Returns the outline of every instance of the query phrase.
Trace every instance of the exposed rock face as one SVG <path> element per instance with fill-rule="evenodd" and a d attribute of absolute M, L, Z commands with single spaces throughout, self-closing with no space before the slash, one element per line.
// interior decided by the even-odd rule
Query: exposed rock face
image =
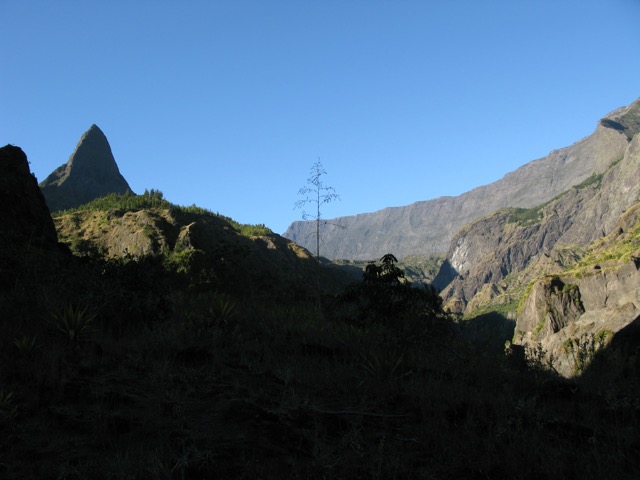
<path fill-rule="evenodd" d="M 566 283 L 559 277 L 553 276 L 543 279 L 535 285 L 527 300 L 527 304 L 518 320 L 517 325 L 525 331 L 530 332 L 532 337 L 545 337 L 556 333 L 571 323 L 575 322 L 585 311 L 581 296 L 580 288 L 576 284 Z"/>
<path fill-rule="evenodd" d="M 551 281 L 564 285 L 564 289 L 545 288 L 549 281 L 545 278 L 536 284 L 517 320 L 515 339 L 517 343 L 534 343 L 539 342 L 548 354 L 553 354 L 556 360 L 555 367 L 558 372 L 566 376 L 575 375 L 575 359 L 564 349 L 565 341 L 572 339 L 587 339 L 590 334 L 596 336 L 601 333 L 615 334 L 640 317 L 640 273 L 637 263 L 633 261 L 610 269 L 595 269 L 592 275 L 584 278 L 567 277 L 561 278 L 556 277 Z"/>
<path fill-rule="evenodd" d="M 600 122 L 603 126 L 617 130 L 625 134 L 630 141 L 635 134 L 640 131 L 640 109 L 632 108 L 633 105 L 626 108 L 622 108 L 613 112 L 604 118 Z"/>
<path fill-rule="evenodd" d="M 486 283 L 497 283 L 509 275 L 521 272 L 533 262 L 542 262 L 545 256 L 556 255 L 564 246 L 586 247 L 596 240 L 611 232 L 620 220 L 622 213 L 640 199 L 640 135 L 636 134 L 625 150 L 622 158 L 615 162 L 600 176 L 595 176 L 583 184 L 569 190 L 558 198 L 539 208 L 525 212 L 514 210 L 503 210 L 478 220 L 462 229 L 454 236 L 443 266 L 434 283 L 443 290 L 445 301 L 454 310 L 468 312 L 468 305 Z M 528 218 L 523 219 L 522 214 L 529 214 Z"/>
<path fill-rule="evenodd" d="M 34 176 L 30 172 L 26 155 L 19 147 L 8 145 L 0 149 L 0 223 L 3 227 L 0 231 L 0 243 L 4 249 L 8 247 L 26 247 L 49 248 L 57 245 L 57 234 L 43 195 Z"/>
<path fill-rule="evenodd" d="M 571 376 L 577 373 L 577 350 L 567 350 L 566 343 L 579 341 L 582 355 L 593 347 L 593 339 L 606 334 L 607 340 L 616 339 L 616 334 L 640 318 L 640 190 L 625 187 L 626 176 L 632 172 L 632 179 L 640 178 L 640 135 L 635 135 L 624 159 L 612 167 L 603 177 L 602 184 L 573 190 L 540 210 L 542 219 L 529 226 L 517 225 L 508 220 L 508 211 L 499 212 L 464 229 L 453 243 L 451 253 L 463 246 L 463 250 L 449 256 L 446 270 L 442 269 L 440 279 L 450 275 L 456 277 L 442 293 L 450 310 L 472 314 L 489 305 L 510 304 L 508 319 L 516 319 L 514 341 L 519 344 L 541 345 L 542 349 L 555 358 L 555 368 L 562 375 Z M 617 190 L 627 194 L 630 207 L 620 201 Z M 555 212 L 561 212 L 566 221 L 553 223 Z M 566 237 L 581 242 L 570 245 L 563 242 Z M 460 276 L 454 267 L 467 269 Z M 618 221 L 610 224 L 610 219 L 616 216 Z M 584 228 L 585 217 L 590 228 Z M 603 229 L 608 234 L 602 237 Z"/>
<path fill-rule="evenodd" d="M 630 106 L 614 111 L 601 120 L 594 133 L 571 146 L 552 152 L 546 157 L 533 161 L 489 185 L 480 187 L 457 197 L 444 197 L 415 203 L 409 206 L 389 208 L 375 212 L 333 219 L 330 223 L 343 225 L 344 230 L 328 224 L 323 232 L 324 246 L 324 256 L 333 259 L 371 260 L 389 252 L 401 257 L 411 254 L 427 255 L 445 252 L 453 236 L 463 225 L 504 207 L 532 207 L 544 203 L 594 174 L 602 174 L 610 164 L 623 156 L 629 141 L 640 128 L 640 100 Z M 300 221 L 292 224 L 283 235 L 299 244 L 310 248 L 310 238 L 315 226 L 312 222 Z"/>
<path fill-rule="evenodd" d="M 117 193 L 121 194 L 132 191 L 127 182 L 120 173 L 109 144 L 104 134 L 96 125 L 92 125 L 82 136 L 67 163 L 57 168 L 40 184 L 50 210 L 55 211 L 70 209 L 111 193 Z"/>

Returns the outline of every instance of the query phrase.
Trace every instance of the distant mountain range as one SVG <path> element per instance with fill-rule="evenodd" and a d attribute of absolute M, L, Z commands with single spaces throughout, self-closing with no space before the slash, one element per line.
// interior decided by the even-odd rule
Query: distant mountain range
<path fill-rule="evenodd" d="M 430 200 L 417 202 L 407 206 L 386 208 L 376 212 L 336 218 L 327 221 L 322 230 L 322 255 L 331 259 L 368 260 L 376 259 L 389 252 L 400 258 L 415 254 L 423 255 L 442 254 L 448 250 L 451 239 L 459 229 L 470 222 L 501 208 L 510 207 L 530 208 L 548 201 L 594 175 L 600 175 L 615 161 L 622 157 L 630 139 L 638 128 L 640 107 L 636 101 L 631 107 L 618 109 L 605 116 L 598 124 L 594 133 L 568 147 L 553 151 L 547 156 L 529 163 L 491 184 L 479 187 L 456 197 L 442 197 Z M 291 224 L 284 236 L 305 247 L 312 248 L 316 222 L 298 221 Z"/>

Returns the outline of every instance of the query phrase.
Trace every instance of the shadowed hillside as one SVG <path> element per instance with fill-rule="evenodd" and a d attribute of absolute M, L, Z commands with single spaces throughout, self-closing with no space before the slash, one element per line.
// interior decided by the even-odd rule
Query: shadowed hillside
<path fill-rule="evenodd" d="M 308 252 L 258 226 L 244 226 L 196 207 L 177 207 L 154 191 L 141 195 L 110 196 L 54 219 L 67 249 L 26 244 L 14 268 L 11 283 L 0 285 L 0 477 L 10 479 L 144 479 L 511 478 L 516 479 L 637 478 L 638 408 L 626 394 L 627 382 L 637 381 L 637 371 L 627 371 L 603 391 L 585 374 L 584 379 L 562 380 L 550 368 L 541 354 L 513 349 L 507 357 L 465 341 L 461 326 L 444 313 L 433 290 L 411 288 L 392 254 L 368 266 L 361 280 L 342 290 L 343 275 L 308 258 Z M 0 164 L 1 181 L 14 184 L 31 179 L 25 157 L 23 166 L 12 172 Z M 620 336 L 611 343 L 624 353 L 635 347 Z M 1 204 L 2 215 L 17 204 Z"/>

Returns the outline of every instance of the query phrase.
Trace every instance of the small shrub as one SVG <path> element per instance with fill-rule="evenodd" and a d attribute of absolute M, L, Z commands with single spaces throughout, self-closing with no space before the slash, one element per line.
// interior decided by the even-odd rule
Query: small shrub
<path fill-rule="evenodd" d="M 546 323 L 546 319 L 549 312 L 547 311 L 546 313 L 542 315 L 540 320 L 536 326 L 534 332 L 534 336 L 538 336 L 544 327 L 545 323 Z"/>
<path fill-rule="evenodd" d="M 542 345 L 539 341 L 535 346 L 525 345 L 525 355 L 527 366 L 531 371 L 538 372 L 554 372 L 556 371 L 554 366 L 555 358 L 553 354 L 549 355 L 547 351 L 543 349 Z"/>
<path fill-rule="evenodd" d="M 577 190 L 581 190 L 590 186 L 593 185 L 597 188 L 601 183 L 603 176 L 602 174 L 596 174 L 594 173 L 589 177 L 585 180 L 579 184 L 573 187 Z"/>
<path fill-rule="evenodd" d="M 514 223 L 520 226 L 526 227 L 533 225 L 542 219 L 543 215 L 543 209 L 542 211 L 543 205 L 537 207 L 531 208 L 514 208 L 509 210 L 508 220 L 507 218 L 508 223 Z"/>

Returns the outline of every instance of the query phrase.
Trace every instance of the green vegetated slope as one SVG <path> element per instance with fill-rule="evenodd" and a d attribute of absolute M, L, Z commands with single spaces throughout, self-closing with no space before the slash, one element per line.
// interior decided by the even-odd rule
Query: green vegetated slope
<path fill-rule="evenodd" d="M 78 255 L 102 256 L 106 258 L 140 258 L 146 256 L 158 257 L 177 272 L 187 274 L 209 288 L 219 288 L 258 295 L 271 293 L 275 290 L 288 295 L 304 294 L 305 289 L 318 289 L 320 285 L 325 292 L 336 292 L 355 279 L 348 274 L 337 269 L 320 269 L 308 251 L 274 233 L 263 225 L 242 225 L 229 218 L 195 206 L 186 207 L 176 206 L 164 199 L 161 192 L 152 190 L 142 195 L 110 195 L 73 210 L 55 213 L 54 219 L 60 240 L 66 244 Z"/>
<path fill-rule="evenodd" d="M 144 196 L 107 197 L 88 207 L 55 216 L 59 237 L 72 251 L 39 248 L 26 242 L 14 245 L 22 253 L 12 268 L 11 282 L 0 284 L 0 477 L 10 479 L 34 478 L 153 479 L 214 478 L 226 479 L 541 478 L 636 478 L 637 406 L 625 399 L 623 386 L 562 379 L 547 369 L 541 356 L 496 355 L 465 341 L 459 334 L 460 326 L 444 313 L 431 289 L 415 290 L 402 281 L 402 270 L 391 254 L 368 268 L 362 280 L 332 294 L 344 277 L 329 266 L 319 266 L 305 251 L 259 227 L 243 227 L 210 212 L 170 205 L 155 191 Z"/>

